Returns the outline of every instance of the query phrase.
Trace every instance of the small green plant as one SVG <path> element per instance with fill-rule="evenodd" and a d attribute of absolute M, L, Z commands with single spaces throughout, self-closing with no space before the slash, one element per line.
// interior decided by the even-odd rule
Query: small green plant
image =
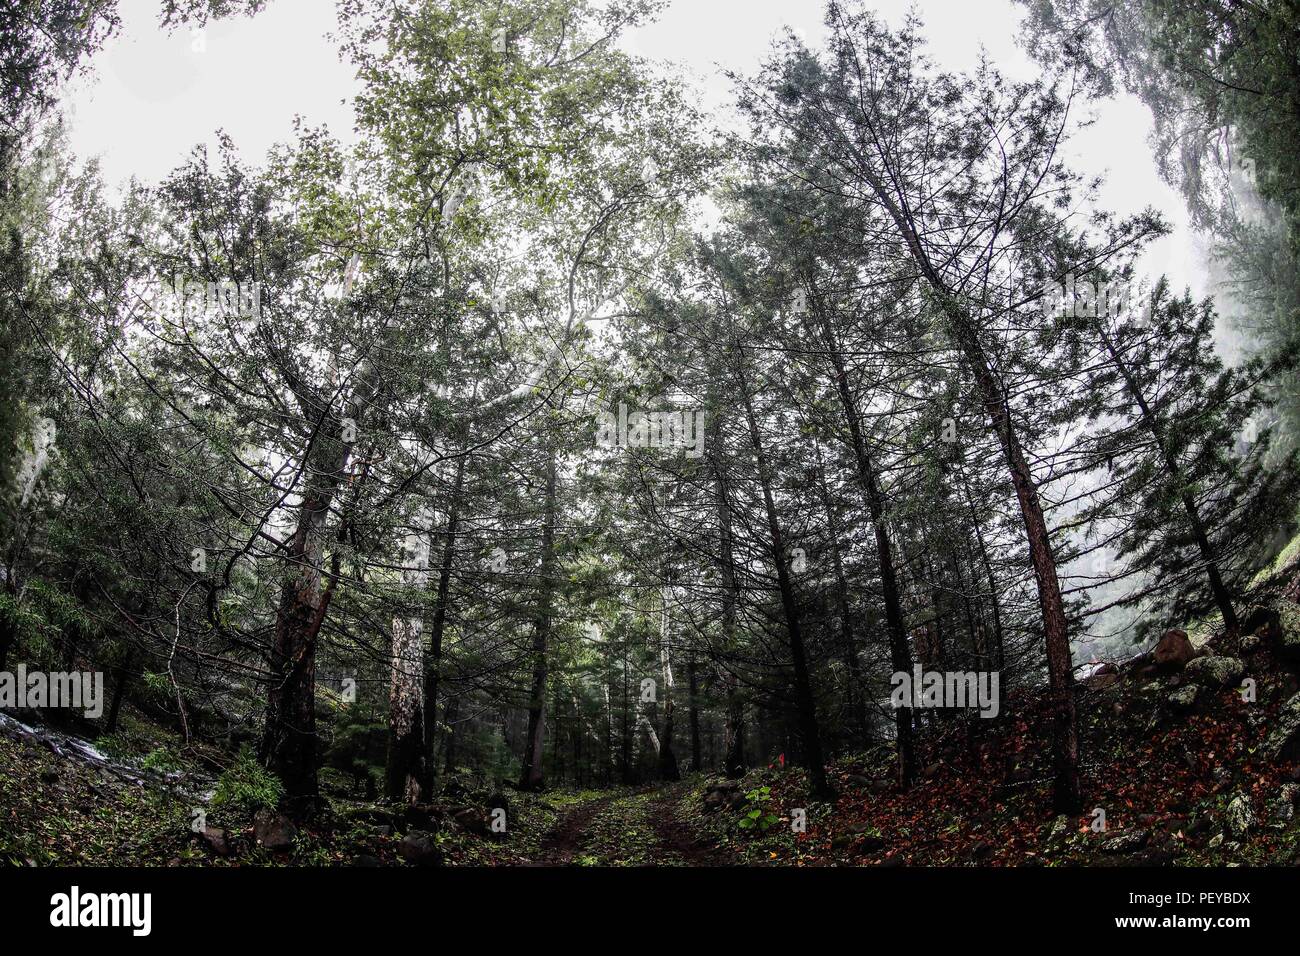
<path fill-rule="evenodd" d="M 110 759 L 122 761 L 132 758 L 136 751 L 130 738 L 125 733 L 119 732 L 111 735 L 101 735 L 94 740 L 94 747 Z"/>
<path fill-rule="evenodd" d="M 259 809 L 276 807 L 283 794 L 283 785 L 275 775 L 260 765 L 250 748 L 244 747 L 234 762 L 220 777 L 212 801 L 213 807 L 227 807 L 242 813 L 251 814 Z"/>
<path fill-rule="evenodd" d="M 169 747 L 158 747 L 151 751 L 144 759 L 141 764 L 142 769 L 167 773 L 182 770 L 183 766 L 178 754 Z"/>
<path fill-rule="evenodd" d="M 742 829 L 756 829 L 760 831 L 765 831 L 779 822 L 779 817 L 769 811 L 768 805 L 771 797 L 770 787 L 763 786 L 745 792 L 745 802 L 738 825 Z"/>

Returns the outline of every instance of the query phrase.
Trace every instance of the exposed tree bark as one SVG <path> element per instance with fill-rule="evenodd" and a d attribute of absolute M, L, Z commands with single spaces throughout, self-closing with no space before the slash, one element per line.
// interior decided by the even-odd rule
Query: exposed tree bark
<path fill-rule="evenodd" d="M 317 741 L 315 727 L 315 671 L 317 640 L 338 577 L 334 574 L 326 591 L 321 588 L 322 566 L 327 519 L 338 487 L 347 477 L 346 469 L 353 445 L 344 417 L 327 408 L 319 411 L 320 428 L 304 454 L 305 486 L 294 533 L 288 542 L 286 558 L 291 570 L 283 586 L 277 612 L 274 642 L 269 661 L 270 676 L 262 757 L 268 768 L 279 776 L 284 785 L 284 810 L 299 819 L 312 815 L 317 807 Z M 375 367 L 368 365 L 362 369 L 350 419 L 358 424 L 374 390 Z"/>
<path fill-rule="evenodd" d="M 416 608 L 397 615 L 393 618 L 388 752 L 386 767 L 385 794 L 388 799 L 413 804 L 420 800 L 427 702 L 421 684 L 425 674 L 422 609 Z M 405 537 L 403 552 L 403 582 L 408 593 L 422 594 L 427 589 L 429 550 L 428 513 L 423 510 L 414 520 L 416 525 Z"/>
<path fill-rule="evenodd" d="M 676 757 L 673 750 L 675 681 L 672 666 L 669 638 L 671 629 L 668 602 L 669 586 L 661 590 L 661 619 L 659 648 L 663 686 L 663 731 L 660 738 L 658 769 L 660 778 L 665 780 L 676 781 L 681 778 Z"/>
<path fill-rule="evenodd" d="M 626 644 L 624 642 L 622 660 L 622 705 L 621 766 L 621 779 L 624 784 L 629 784 L 633 781 L 632 764 L 631 706 L 629 698 L 629 676 L 630 670 Z"/>

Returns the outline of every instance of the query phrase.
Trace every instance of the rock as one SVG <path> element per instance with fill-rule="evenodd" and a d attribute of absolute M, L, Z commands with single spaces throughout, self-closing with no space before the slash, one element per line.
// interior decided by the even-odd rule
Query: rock
<path fill-rule="evenodd" d="M 1272 820 L 1283 824 L 1288 823 L 1294 819 L 1295 813 L 1294 804 L 1288 799 L 1279 797 L 1270 803 L 1269 808 L 1269 815 Z"/>
<path fill-rule="evenodd" d="M 1086 688 L 1092 691 L 1098 691 L 1116 685 L 1122 681 L 1122 675 L 1115 671 L 1102 672 L 1100 669 L 1082 682 Z"/>
<path fill-rule="evenodd" d="M 456 800 L 465 799 L 468 795 L 468 790 L 462 781 L 454 779 L 447 782 L 442 791 L 443 797 L 448 800 Z"/>
<path fill-rule="evenodd" d="M 886 841 L 874 832 L 870 824 L 864 823 L 858 823 L 850 826 L 836 835 L 832 838 L 832 850 L 842 851 L 851 848 L 859 854 L 872 854 L 877 853 L 886 847 Z"/>
<path fill-rule="evenodd" d="M 1179 688 L 1168 695 L 1167 700 L 1171 709 L 1178 711 L 1185 711 L 1195 707 L 1201 688 L 1195 684 L 1189 684 Z"/>
<path fill-rule="evenodd" d="M 707 785 L 704 800 L 704 805 L 707 810 L 714 811 L 727 807 L 735 809 L 744 804 L 744 796 L 739 782 L 731 780 L 710 781 Z"/>
<path fill-rule="evenodd" d="M 1150 832 L 1146 830 L 1133 830 L 1131 831 L 1122 831 L 1106 838 L 1100 848 L 1101 852 L 1107 854 L 1123 854 L 1135 852 L 1142 849 L 1147 843 L 1150 837 Z"/>
<path fill-rule="evenodd" d="M 1262 748 L 1262 755 L 1271 762 L 1284 758 L 1294 758 L 1300 750 L 1300 692 L 1290 698 L 1279 712 L 1274 725 Z"/>
<path fill-rule="evenodd" d="M 1172 673 L 1182 669 L 1195 657 L 1195 651 L 1185 631 L 1179 630 L 1169 630 L 1162 637 L 1152 652 L 1152 660 L 1162 673 Z"/>
<path fill-rule="evenodd" d="M 1220 847 L 1224 841 L 1224 833 L 1217 833 L 1208 841 L 1207 846 L 1212 849 Z"/>
<path fill-rule="evenodd" d="M 201 841 L 215 854 L 222 857 L 229 856 L 231 851 L 230 836 L 227 830 L 211 826 L 205 826 L 197 835 Z"/>
<path fill-rule="evenodd" d="M 436 866 L 442 863 L 442 852 L 432 834 L 421 831 L 413 830 L 406 834 L 398 847 L 398 852 L 401 857 L 408 862 L 418 866 Z"/>
<path fill-rule="evenodd" d="M 399 819 L 392 811 L 372 806 L 349 807 L 342 811 L 342 816 L 349 821 L 363 822 L 375 825 L 395 825 Z"/>
<path fill-rule="evenodd" d="M 1257 820 L 1249 798 L 1245 793 L 1238 793 L 1229 802 L 1225 816 L 1225 824 L 1234 837 L 1243 838 L 1257 826 Z"/>
<path fill-rule="evenodd" d="M 1279 614 L 1275 609 L 1262 605 L 1254 605 L 1240 619 L 1240 630 L 1242 634 L 1249 634 L 1268 640 L 1276 633 L 1279 627 Z"/>
<path fill-rule="evenodd" d="M 852 774 L 846 777 L 846 783 L 859 788 L 873 792 L 882 792 L 890 789 L 893 786 L 891 780 L 883 778 L 873 778 L 858 774 Z"/>
<path fill-rule="evenodd" d="M 1219 688 L 1238 682 L 1244 673 L 1244 664 L 1237 658 L 1218 656 L 1196 658 L 1185 666 L 1185 672 L 1188 679 L 1204 686 Z"/>
<path fill-rule="evenodd" d="M 710 781 L 706 786 L 706 792 L 719 792 L 726 793 L 738 791 L 740 787 L 739 781 L 731 780 Z"/>
<path fill-rule="evenodd" d="M 861 854 L 874 854 L 879 852 L 885 848 L 887 844 L 883 838 L 872 834 L 868 834 L 861 837 L 854 849 Z"/>
<path fill-rule="evenodd" d="M 1249 654 L 1259 649 L 1262 643 L 1259 637 L 1254 635 L 1247 635 L 1240 640 L 1240 649 L 1243 654 Z"/>
<path fill-rule="evenodd" d="M 1174 863 L 1178 855 L 1173 849 L 1166 847 L 1151 847 L 1137 855 L 1132 861 L 1134 865 L 1152 867 L 1167 867 Z"/>
<path fill-rule="evenodd" d="M 442 821 L 445 815 L 441 808 L 428 804 L 414 804 L 406 807 L 402 817 L 408 828 L 436 832 L 441 828 Z"/>
<path fill-rule="evenodd" d="M 1136 668 L 1133 673 L 1133 678 L 1140 683 L 1146 683 L 1157 679 L 1160 674 L 1160 670 L 1155 664 L 1144 664 Z"/>
<path fill-rule="evenodd" d="M 298 832 L 295 824 L 283 815 L 266 809 L 261 809 L 254 815 L 254 837 L 256 844 L 270 850 L 281 851 L 290 849 Z"/>
<path fill-rule="evenodd" d="M 490 832 L 486 816 L 482 811 L 471 807 L 462 807 L 452 810 L 452 816 L 456 823 L 469 832 L 486 837 Z"/>

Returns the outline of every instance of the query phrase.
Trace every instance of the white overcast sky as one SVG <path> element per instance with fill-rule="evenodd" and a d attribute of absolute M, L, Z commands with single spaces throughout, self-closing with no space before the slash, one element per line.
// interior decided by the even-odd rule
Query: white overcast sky
<path fill-rule="evenodd" d="M 354 77 L 325 35 L 335 27 L 333 0 L 272 0 L 258 16 L 211 23 L 199 38 L 186 29 L 167 36 L 156 24 L 160 0 L 120 0 L 123 29 L 93 60 L 90 75 L 73 83 L 65 97 L 72 148 L 83 158 L 99 156 L 106 181 L 115 185 L 133 176 L 154 183 L 178 165 L 196 143 L 215 144 L 215 130 L 226 130 L 249 161 L 257 161 L 273 143 L 289 140 L 295 114 L 313 125 L 325 124 L 344 141 L 351 139 Z M 814 45 L 823 35 L 821 0 L 675 0 L 659 21 L 626 37 L 625 48 L 654 60 L 672 61 L 701 88 L 701 102 L 715 108 L 726 105 L 729 87 L 719 68 L 749 72 L 758 65 L 774 35 L 788 25 Z M 1190 283 L 1198 293 L 1207 292 L 1181 198 L 1158 178 L 1147 143 L 1151 122 L 1145 107 L 1130 98 L 1100 104 L 1097 123 L 1071 143 L 1071 160 L 1081 172 L 1105 174 L 1101 206 L 1122 215 L 1152 204 L 1175 226 L 1175 233 L 1147 252 L 1147 270 L 1167 272 L 1177 284 Z M 931 56 L 948 70 L 972 67 L 982 49 L 1012 78 L 1031 78 L 1037 69 L 1016 44 L 1019 10 L 1008 0 L 918 0 Z M 874 6 L 889 23 L 899 24 L 910 0 L 878 0 Z"/>

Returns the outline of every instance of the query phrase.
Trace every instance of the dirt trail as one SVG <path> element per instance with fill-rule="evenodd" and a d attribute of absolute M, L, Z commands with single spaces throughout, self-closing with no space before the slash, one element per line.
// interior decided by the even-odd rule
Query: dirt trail
<path fill-rule="evenodd" d="M 592 819 L 614 800 L 615 796 L 607 796 L 580 804 L 568 812 L 557 826 L 552 829 L 542 840 L 540 848 L 540 858 L 531 864 L 535 866 L 559 866 L 572 865 L 574 856 L 582 849 L 585 834 Z"/>
<path fill-rule="evenodd" d="M 698 836 L 684 823 L 677 816 L 674 809 L 680 795 L 676 788 L 672 788 L 652 803 L 652 820 L 657 838 L 666 850 L 680 858 L 685 865 L 702 867 L 735 865 L 736 860 L 706 839 Z"/>
<path fill-rule="evenodd" d="M 675 806 L 684 791 L 680 784 L 659 788 L 649 788 L 634 792 L 597 798 L 573 807 L 542 840 L 538 857 L 531 866 L 560 866 L 581 864 L 632 866 L 719 866 L 735 863 L 734 858 L 699 837 L 676 815 Z"/>

